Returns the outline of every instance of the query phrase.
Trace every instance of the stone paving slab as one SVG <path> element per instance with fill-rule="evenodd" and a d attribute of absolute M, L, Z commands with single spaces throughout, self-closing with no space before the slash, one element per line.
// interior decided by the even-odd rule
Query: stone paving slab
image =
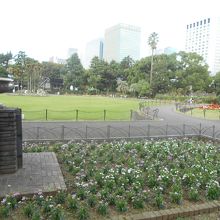
<path fill-rule="evenodd" d="M 16 173 L 12 174 L 4 174 L 0 175 L 0 197 L 6 196 L 4 195 L 8 194 L 19 193 L 23 195 L 28 194 L 33 194 L 41 191 L 46 193 L 53 192 L 60 190 L 65 190 L 66 188 L 62 173 L 59 166 L 56 156 L 54 152 L 43 152 L 41 153 L 23 153 L 23 168 L 19 169 Z"/>

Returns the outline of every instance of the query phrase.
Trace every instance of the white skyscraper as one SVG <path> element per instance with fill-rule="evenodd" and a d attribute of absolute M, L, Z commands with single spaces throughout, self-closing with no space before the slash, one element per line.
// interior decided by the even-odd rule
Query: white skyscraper
<path fill-rule="evenodd" d="M 140 43 L 141 29 L 138 27 L 130 25 L 124 24 L 119 24 L 117 25 L 107 29 L 105 32 L 104 49 L 104 59 L 109 62 L 113 60 L 117 61 L 118 62 L 122 61 L 124 57 L 130 56 L 132 59 L 137 60 L 140 58 Z"/>
<path fill-rule="evenodd" d="M 209 17 L 211 18 L 207 18 L 200 20 L 198 20 L 192 23 L 187 25 L 186 38 L 186 43 L 185 48 L 187 52 L 195 52 L 203 57 L 208 65 L 209 65 L 209 70 L 211 73 L 211 75 L 215 75 L 216 73 L 220 71 L 220 18 L 219 18 Z"/>
<path fill-rule="evenodd" d="M 84 67 L 87 68 L 89 67 L 92 59 L 93 58 L 96 56 L 100 59 L 103 59 L 103 39 L 97 39 L 93 40 L 87 43 L 85 53 L 84 63 Z"/>

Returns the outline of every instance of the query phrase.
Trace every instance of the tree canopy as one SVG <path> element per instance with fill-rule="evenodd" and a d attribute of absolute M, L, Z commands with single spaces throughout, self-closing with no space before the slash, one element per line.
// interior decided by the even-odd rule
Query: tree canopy
<path fill-rule="evenodd" d="M 120 63 L 113 61 L 109 63 L 95 56 L 92 60 L 89 69 L 85 70 L 82 65 L 80 59 L 77 54 L 73 54 L 66 62 L 66 64 L 60 64 L 49 62 L 39 62 L 29 57 L 21 50 L 15 57 L 10 53 L 4 54 L 0 54 L 0 76 L 6 76 L 9 72 L 13 74 L 15 82 L 22 86 L 22 88 L 35 91 L 43 85 L 47 80 L 59 79 L 64 81 L 64 87 L 60 88 L 64 92 L 70 92 L 70 85 L 82 93 L 90 93 L 94 94 L 101 93 L 118 93 L 139 96 L 153 97 L 157 94 L 163 94 L 168 93 L 185 95 L 199 91 L 206 92 L 213 91 L 219 93 L 220 86 L 213 85 L 220 85 L 220 76 L 219 72 L 215 77 L 209 77 L 208 67 L 203 58 L 199 55 L 195 53 L 187 53 L 183 51 L 169 55 L 164 54 L 158 55 L 154 55 L 154 61 L 153 77 L 151 83 L 150 82 L 152 67 L 152 57 L 150 56 L 135 61 L 129 56 L 124 58 Z M 157 41 L 155 43 L 152 38 L 152 48 L 155 49 Z"/>

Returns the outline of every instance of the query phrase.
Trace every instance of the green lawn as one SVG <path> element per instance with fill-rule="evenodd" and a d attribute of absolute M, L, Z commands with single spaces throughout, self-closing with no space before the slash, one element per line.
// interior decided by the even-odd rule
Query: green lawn
<path fill-rule="evenodd" d="M 46 120 L 46 109 L 47 111 L 47 120 L 76 120 L 78 117 L 78 120 L 103 120 L 105 115 L 105 120 L 129 120 L 130 118 L 131 110 L 138 110 L 140 100 L 136 99 L 129 99 L 115 98 L 96 96 L 66 96 L 62 95 L 58 96 L 53 95 L 44 97 L 24 96 L 17 96 L 4 94 L 0 94 L 0 102 L 8 107 L 15 107 L 22 108 L 25 120 Z M 104 114 L 104 109 L 106 111 Z"/>
<path fill-rule="evenodd" d="M 193 111 L 188 111 L 186 114 L 190 115 L 194 117 L 204 118 L 206 119 L 219 120 L 220 118 L 220 110 L 205 110 L 205 114 L 204 116 L 204 111 L 201 109 L 196 108 L 196 109 L 191 110 Z"/>

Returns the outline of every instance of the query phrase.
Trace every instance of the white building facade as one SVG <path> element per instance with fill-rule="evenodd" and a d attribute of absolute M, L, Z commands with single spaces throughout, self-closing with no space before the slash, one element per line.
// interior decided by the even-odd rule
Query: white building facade
<path fill-rule="evenodd" d="M 117 62 L 121 62 L 125 57 L 129 56 L 133 59 L 136 60 L 140 59 L 140 43 L 141 29 L 138 27 L 132 25 L 124 24 L 119 24 L 117 25 L 107 29 L 105 32 L 104 47 L 104 59 L 109 62 L 113 60 Z"/>
<path fill-rule="evenodd" d="M 186 43 L 185 48 L 186 52 L 195 52 L 203 57 L 209 67 L 210 75 L 214 75 L 218 72 L 220 71 L 220 18 L 210 17 L 211 18 L 206 18 L 199 20 L 187 25 L 186 36 Z"/>
<path fill-rule="evenodd" d="M 87 68 L 89 67 L 92 59 L 93 58 L 96 56 L 100 59 L 103 59 L 103 49 L 104 45 L 103 43 L 103 39 L 99 38 L 101 39 L 96 39 L 91 41 L 87 43 L 85 51 L 84 62 L 84 67 Z"/>

